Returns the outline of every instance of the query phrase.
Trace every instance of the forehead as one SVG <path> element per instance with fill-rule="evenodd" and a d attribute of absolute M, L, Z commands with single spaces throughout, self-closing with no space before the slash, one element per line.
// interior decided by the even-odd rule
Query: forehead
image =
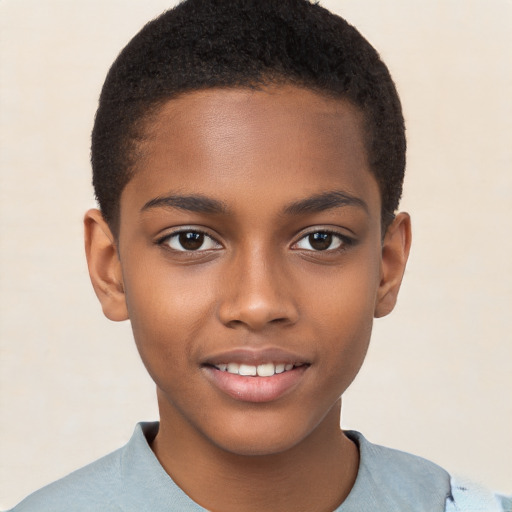
<path fill-rule="evenodd" d="M 346 100 L 330 98 L 306 89 L 290 86 L 276 86 L 257 90 L 241 88 L 229 89 L 213 89 L 188 93 L 167 102 L 147 124 L 134 171 L 134 177 L 123 192 L 141 205 L 155 197 L 176 192 L 188 194 L 201 194 L 234 204 L 249 198 L 264 198 L 269 205 L 293 201 L 302 196 L 340 189 L 354 196 L 368 195 L 368 188 L 376 189 L 376 182 L 369 170 L 364 138 L 363 117 L 359 109 Z M 367 199 L 373 208 L 380 213 L 380 199 L 378 192 Z"/>

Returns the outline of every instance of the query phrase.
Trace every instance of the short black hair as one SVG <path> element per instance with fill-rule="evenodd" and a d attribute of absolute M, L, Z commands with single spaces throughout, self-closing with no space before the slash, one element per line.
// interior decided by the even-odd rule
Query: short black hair
<path fill-rule="evenodd" d="M 377 52 L 359 32 L 342 18 L 308 0 L 186 0 L 145 25 L 121 52 L 111 67 L 104 83 L 93 128 L 91 157 L 95 192 L 102 213 L 114 233 L 118 233 L 120 197 L 124 187 L 132 177 L 140 140 L 144 139 L 144 125 L 163 103 L 183 93 L 207 88 L 258 87 L 273 84 L 290 84 L 308 88 L 323 94 L 349 100 L 362 111 L 364 117 L 366 144 L 371 169 L 379 185 L 382 203 L 382 220 L 385 227 L 392 218 L 400 200 L 405 166 L 405 130 L 400 101 L 392 78 Z"/>

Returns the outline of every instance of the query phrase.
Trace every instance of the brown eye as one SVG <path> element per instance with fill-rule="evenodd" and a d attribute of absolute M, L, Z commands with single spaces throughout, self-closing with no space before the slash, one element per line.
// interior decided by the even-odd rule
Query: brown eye
<path fill-rule="evenodd" d="M 200 233 L 192 232 L 186 232 L 178 234 L 178 239 L 179 243 L 185 250 L 194 251 L 199 249 L 203 245 L 204 241 L 204 234 Z"/>
<path fill-rule="evenodd" d="M 314 233 L 308 236 L 309 243 L 313 249 L 320 251 L 328 249 L 331 246 L 333 237 L 331 233 L 320 232 Z"/>
<path fill-rule="evenodd" d="M 341 235 L 327 231 L 316 231 L 305 236 L 296 243 L 295 248 L 303 250 L 314 251 L 321 251 L 334 250 L 339 248 L 343 245 L 350 244 L 350 241 Z"/>
<path fill-rule="evenodd" d="M 172 250 L 183 252 L 211 250 L 221 248 L 221 245 L 208 235 L 199 231 L 181 231 L 170 236 L 162 241 L 169 246 Z"/>

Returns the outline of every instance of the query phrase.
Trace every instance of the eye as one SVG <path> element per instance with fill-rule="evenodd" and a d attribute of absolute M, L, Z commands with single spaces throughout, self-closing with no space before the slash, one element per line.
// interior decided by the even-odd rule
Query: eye
<path fill-rule="evenodd" d="M 176 251 L 186 252 L 195 251 L 203 251 L 222 248 L 218 242 L 208 235 L 200 231 L 189 230 L 187 231 L 181 231 L 170 235 L 161 240 L 161 243 L 166 244 L 172 249 Z"/>
<path fill-rule="evenodd" d="M 310 233 L 302 238 L 295 244 L 294 248 L 312 251 L 327 251 L 339 249 L 341 247 L 345 244 L 349 244 L 351 242 L 347 237 L 328 231 L 319 231 Z"/>

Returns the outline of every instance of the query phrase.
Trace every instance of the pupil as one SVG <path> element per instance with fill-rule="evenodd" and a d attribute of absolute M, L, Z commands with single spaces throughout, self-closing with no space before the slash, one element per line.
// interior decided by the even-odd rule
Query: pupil
<path fill-rule="evenodd" d="M 317 250 L 324 250 L 328 249 L 331 245 L 332 241 L 332 234 L 319 232 L 309 235 L 309 242 L 312 247 Z"/>
<path fill-rule="evenodd" d="M 193 251 L 199 249 L 203 245 L 204 241 L 204 234 L 200 233 L 192 232 L 179 233 L 179 243 L 184 249 Z"/>

